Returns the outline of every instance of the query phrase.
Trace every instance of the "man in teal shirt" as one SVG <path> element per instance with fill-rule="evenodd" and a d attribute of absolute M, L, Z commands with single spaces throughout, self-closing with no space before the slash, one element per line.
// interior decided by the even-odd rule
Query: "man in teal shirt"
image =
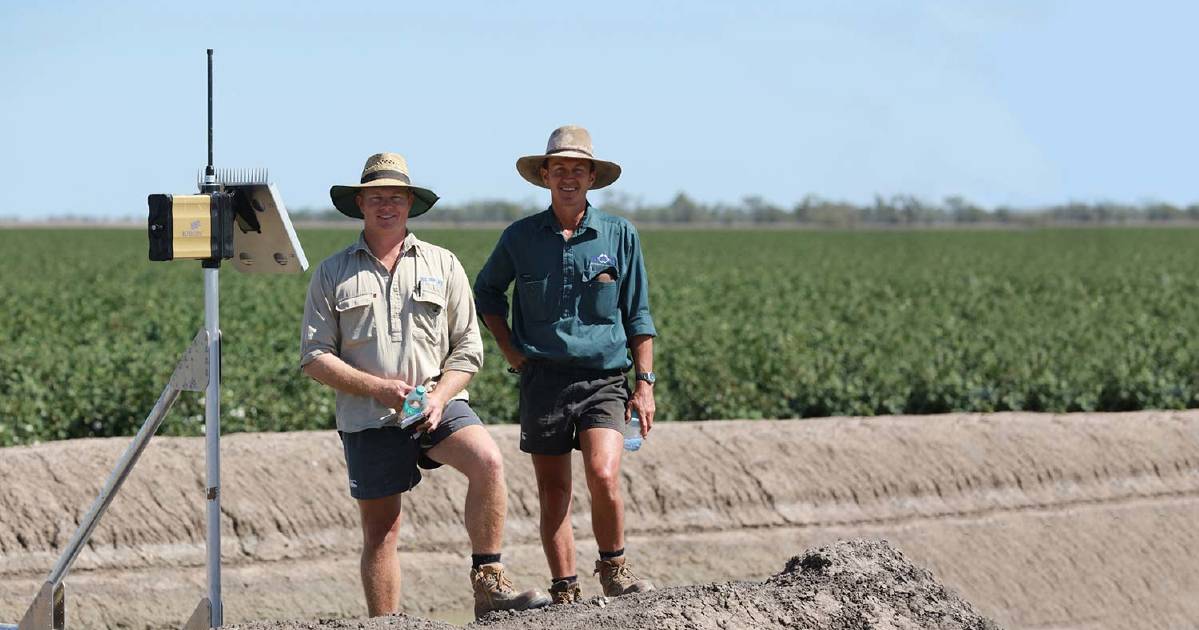
<path fill-rule="evenodd" d="M 521 451 L 531 453 L 539 489 L 542 543 L 553 578 L 550 590 L 556 604 L 577 601 L 582 595 L 576 576 L 574 537 L 570 521 L 572 449 L 582 450 L 592 505 L 592 523 L 600 555 L 595 568 L 606 597 L 653 589 L 651 582 L 637 577 L 625 559 L 624 514 L 619 472 L 624 430 L 634 411 L 640 416 L 642 437 L 647 436 L 654 419 L 653 337 L 656 333 L 648 307 L 648 283 L 637 231 L 627 220 L 601 212 L 587 202 L 586 191 L 610 185 L 621 175 L 616 163 L 594 159 L 590 134 L 582 127 L 566 126 L 552 132 L 545 154 L 521 157 L 516 169 L 530 183 L 551 190 L 551 208 L 516 222 L 507 227 L 475 282 L 476 307 L 513 371 L 520 373 Z M 636 388 L 631 394 L 624 374 L 635 365 Z M 515 281 L 509 329 L 507 287 Z"/>

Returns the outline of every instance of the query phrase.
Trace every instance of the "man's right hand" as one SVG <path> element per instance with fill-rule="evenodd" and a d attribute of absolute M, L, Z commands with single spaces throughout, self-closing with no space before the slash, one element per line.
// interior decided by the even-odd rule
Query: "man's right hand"
<path fill-rule="evenodd" d="M 501 351 L 510 367 L 510 372 L 518 373 L 522 370 L 527 360 L 527 357 L 511 345 L 501 346 Z"/>
<path fill-rule="evenodd" d="M 527 359 L 515 346 L 512 342 L 511 332 L 505 316 L 491 314 L 483 314 L 482 318 L 486 327 L 491 331 L 499 348 L 509 365 L 509 372 L 518 373 L 522 370 Z"/>
<path fill-rule="evenodd" d="M 394 409 L 401 409 L 408 394 L 413 388 L 413 386 L 398 378 L 392 379 L 380 378 L 376 386 L 376 391 L 373 397 L 377 401 L 383 406 Z"/>

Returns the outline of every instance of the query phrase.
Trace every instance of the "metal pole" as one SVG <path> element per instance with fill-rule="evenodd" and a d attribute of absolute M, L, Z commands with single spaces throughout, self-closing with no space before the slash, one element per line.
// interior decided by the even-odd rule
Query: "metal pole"
<path fill-rule="evenodd" d="M 204 276 L 205 322 L 208 338 L 209 379 L 205 397 L 206 485 L 207 513 L 206 530 L 208 597 L 211 607 L 211 628 L 223 625 L 223 606 L 221 597 L 220 518 L 220 388 L 221 342 L 219 328 L 219 282 L 220 258 L 202 260 Z M 218 192 L 213 163 L 212 127 L 213 109 L 213 49 L 207 49 L 208 65 L 208 160 L 201 192 L 207 193 Z"/>
<path fill-rule="evenodd" d="M 168 386 L 161 395 L 131 444 L 127 447 L 92 506 L 56 564 L 47 580 L 51 584 L 57 585 L 62 581 L 106 510 L 116 495 L 121 486 L 161 424 L 167 413 L 180 394 L 180 390 L 172 386 Z"/>
<path fill-rule="evenodd" d="M 220 518 L 220 382 L 221 344 L 219 328 L 219 268 L 204 268 L 205 322 L 208 338 L 209 379 L 205 397 L 206 415 L 205 421 L 207 506 L 207 564 L 209 600 L 212 607 L 211 627 L 222 626 L 223 610 L 221 595 Z"/>

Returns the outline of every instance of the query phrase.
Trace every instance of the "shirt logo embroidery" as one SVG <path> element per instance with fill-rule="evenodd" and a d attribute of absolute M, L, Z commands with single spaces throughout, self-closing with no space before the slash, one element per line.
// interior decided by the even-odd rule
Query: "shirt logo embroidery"
<path fill-rule="evenodd" d="M 442 278 L 430 276 L 422 276 L 418 278 L 418 284 L 422 286 L 422 288 L 427 289 L 440 290 L 444 285 L 444 281 Z"/>
<path fill-rule="evenodd" d="M 602 253 L 589 259 L 587 267 L 589 275 L 616 266 L 616 261 L 614 257 L 606 253 Z"/>

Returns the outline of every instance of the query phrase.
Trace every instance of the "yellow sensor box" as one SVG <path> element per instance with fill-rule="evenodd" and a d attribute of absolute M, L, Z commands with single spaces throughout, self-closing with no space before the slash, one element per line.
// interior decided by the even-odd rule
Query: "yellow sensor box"
<path fill-rule="evenodd" d="M 148 196 L 149 212 L 148 226 L 149 236 L 149 258 L 153 261 L 166 261 L 178 259 L 202 260 L 209 259 L 227 259 L 233 256 L 233 219 L 232 194 L 217 192 L 208 194 L 185 195 L 156 194 Z"/>

